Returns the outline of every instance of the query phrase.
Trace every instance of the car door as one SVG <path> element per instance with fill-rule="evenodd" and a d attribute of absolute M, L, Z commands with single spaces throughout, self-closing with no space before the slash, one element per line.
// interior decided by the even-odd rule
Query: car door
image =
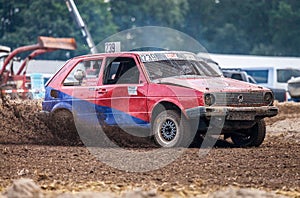
<path fill-rule="evenodd" d="M 134 127 L 148 124 L 148 113 L 146 97 L 148 86 L 147 82 L 140 67 L 139 66 L 135 56 L 131 55 L 125 56 L 107 57 L 105 60 L 104 67 L 99 85 L 96 93 L 97 97 L 97 109 L 100 114 L 100 120 L 109 125 L 127 126 Z"/>
<path fill-rule="evenodd" d="M 71 104 L 72 112 L 76 115 L 76 119 L 86 122 L 97 119 L 96 112 L 96 104 L 95 100 L 97 87 L 99 79 L 99 75 L 101 67 L 103 60 L 101 57 L 96 59 L 86 60 L 79 61 L 73 69 L 70 72 L 63 81 L 61 89 L 62 93 L 66 93 L 64 97 L 64 101 Z"/>

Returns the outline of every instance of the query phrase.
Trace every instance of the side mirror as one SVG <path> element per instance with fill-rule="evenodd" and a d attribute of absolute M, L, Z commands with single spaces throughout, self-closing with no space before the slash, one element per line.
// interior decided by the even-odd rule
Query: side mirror
<path fill-rule="evenodd" d="M 74 74 L 74 78 L 80 82 L 83 82 L 81 81 L 85 78 L 83 77 L 86 77 L 85 71 L 81 70 L 83 69 L 78 69 Z"/>

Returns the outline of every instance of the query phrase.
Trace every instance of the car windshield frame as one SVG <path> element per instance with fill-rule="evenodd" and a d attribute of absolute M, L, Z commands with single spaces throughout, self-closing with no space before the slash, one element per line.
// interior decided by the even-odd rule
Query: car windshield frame
<path fill-rule="evenodd" d="M 176 59 L 170 59 L 168 60 L 160 60 L 144 62 L 143 63 L 146 69 L 147 73 L 147 74 L 152 82 L 153 81 L 164 78 L 170 78 L 174 77 L 185 78 L 193 78 L 214 77 L 218 77 L 222 76 L 221 72 L 219 72 L 209 64 L 203 61 L 199 60 Z"/>

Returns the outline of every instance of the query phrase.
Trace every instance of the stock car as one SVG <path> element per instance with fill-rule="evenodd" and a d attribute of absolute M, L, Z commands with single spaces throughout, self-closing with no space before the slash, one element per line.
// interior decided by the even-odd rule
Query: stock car
<path fill-rule="evenodd" d="M 46 83 L 46 92 L 42 107 L 42 113 L 56 122 L 65 123 L 59 116 L 66 115 L 68 120 L 80 119 L 88 125 L 90 120 L 97 120 L 96 124 L 110 126 L 143 128 L 159 147 L 187 147 L 200 136 L 206 134 L 208 130 L 215 131 L 219 135 L 223 135 L 238 147 L 257 147 L 261 145 L 265 137 L 266 129 L 264 118 L 278 115 L 278 108 L 273 105 L 274 97 L 272 91 L 260 86 L 223 77 L 222 73 L 219 68 L 214 62 L 203 59 L 190 52 L 178 51 L 133 51 L 129 52 L 108 53 L 79 56 L 71 59 Z M 66 127 L 71 127 L 67 121 Z"/>

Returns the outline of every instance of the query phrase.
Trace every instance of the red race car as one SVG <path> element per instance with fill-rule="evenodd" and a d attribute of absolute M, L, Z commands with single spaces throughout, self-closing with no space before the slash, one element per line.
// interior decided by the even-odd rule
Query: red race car
<path fill-rule="evenodd" d="M 230 138 L 235 145 L 242 147 L 260 146 L 265 138 L 266 128 L 263 118 L 278 115 L 278 108 L 273 106 L 274 97 L 270 90 L 256 85 L 223 77 L 218 65 L 210 60 L 201 58 L 190 52 L 174 51 L 140 51 L 138 52 L 126 52 L 88 55 L 76 57 L 68 61 L 49 81 L 46 85 L 46 93 L 42 112 L 58 122 L 63 122 L 60 118 L 61 114 L 69 116 L 68 120 L 78 119 L 89 125 L 91 120 L 97 120 L 96 124 L 121 127 L 146 128 L 149 134 L 159 146 L 166 147 L 188 146 L 195 138 L 206 134 L 208 129 L 215 129 L 226 138 Z"/>

